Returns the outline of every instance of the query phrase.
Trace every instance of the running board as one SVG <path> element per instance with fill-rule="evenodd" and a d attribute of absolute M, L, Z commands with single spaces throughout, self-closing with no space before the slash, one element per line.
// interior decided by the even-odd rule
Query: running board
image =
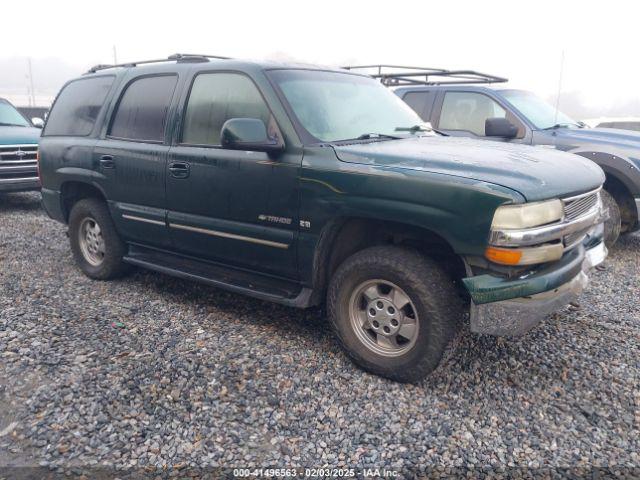
<path fill-rule="evenodd" d="M 202 283 L 239 293 L 263 300 L 271 301 L 293 307 L 304 308 L 311 306 L 311 288 L 302 287 L 297 283 L 277 278 L 232 268 L 209 262 L 136 245 L 130 245 L 128 254 L 122 259 L 127 263 L 169 275 Z"/>

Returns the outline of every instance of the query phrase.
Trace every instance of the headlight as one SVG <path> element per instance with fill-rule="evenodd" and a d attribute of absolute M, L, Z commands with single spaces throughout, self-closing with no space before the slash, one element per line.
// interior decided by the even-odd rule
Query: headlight
<path fill-rule="evenodd" d="M 548 201 L 522 204 L 518 205 L 507 205 L 498 207 L 495 213 L 491 227 L 493 230 L 498 229 L 519 229 L 540 226 L 562 220 L 563 216 L 563 203 L 558 199 Z"/>
<path fill-rule="evenodd" d="M 564 246 L 558 237 L 552 244 L 548 241 L 538 240 L 538 232 L 547 225 L 556 223 L 564 219 L 564 204 L 558 199 L 547 201 L 514 205 L 507 205 L 498 207 L 494 215 L 489 242 L 490 244 L 485 251 L 485 257 L 492 262 L 504 265 L 532 265 L 557 260 L 563 256 Z"/>

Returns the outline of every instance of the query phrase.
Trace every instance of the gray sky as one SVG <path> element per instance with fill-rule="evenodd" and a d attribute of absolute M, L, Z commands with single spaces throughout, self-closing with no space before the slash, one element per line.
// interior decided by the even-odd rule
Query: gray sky
<path fill-rule="evenodd" d="M 36 95 L 40 104 L 49 101 L 64 81 L 99 63 L 112 63 L 114 44 L 119 62 L 161 57 L 177 52 L 214 54 L 246 58 L 292 59 L 306 62 L 333 65 L 361 63 L 388 63 L 447 68 L 469 68 L 509 77 L 514 87 L 529 89 L 548 99 L 557 92 L 563 50 L 565 56 L 561 104 L 568 113 L 582 117 L 603 114 L 640 115 L 640 64 L 637 53 L 639 4 L 631 1 L 611 0 L 606 2 L 582 1 L 422 1 L 386 2 L 349 0 L 265 1 L 236 0 L 232 2 L 111 0 L 107 2 L 65 0 L 41 1 L 4 0 L 2 9 L 3 23 L 3 41 L 0 50 L 0 94 L 22 105 L 27 101 L 27 57 L 31 57 Z"/>

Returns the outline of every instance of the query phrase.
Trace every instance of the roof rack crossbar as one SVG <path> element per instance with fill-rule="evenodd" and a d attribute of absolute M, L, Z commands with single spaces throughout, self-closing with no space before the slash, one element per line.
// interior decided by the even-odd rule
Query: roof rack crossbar
<path fill-rule="evenodd" d="M 433 68 L 392 65 L 380 64 L 382 65 L 368 65 L 350 66 L 342 67 L 348 70 L 362 72 L 380 80 L 383 85 L 390 86 L 427 85 L 460 84 L 476 84 L 503 83 L 508 81 L 506 78 L 479 72 L 472 70 L 449 70 Z"/>
<path fill-rule="evenodd" d="M 140 65 L 175 61 L 178 63 L 196 63 L 209 61 L 209 59 L 214 59 L 227 60 L 232 58 L 230 57 L 211 55 L 189 54 L 183 54 L 177 53 L 163 59 L 146 60 L 116 64 L 103 64 L 97 65 L 88 70 L 86 73 L 95 73 L 101 70 L 122 67 L 134 67 Z"/>

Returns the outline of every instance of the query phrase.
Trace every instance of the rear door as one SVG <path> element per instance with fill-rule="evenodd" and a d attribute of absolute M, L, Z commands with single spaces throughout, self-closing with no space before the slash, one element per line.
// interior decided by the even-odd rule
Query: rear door
<path fill-rule="evenodd" d="M 263 121 L 272 135 L 279 130 L 271 111 L 255 83 L 244 73 L 224 71 L 211 71 L 195 74 L 185 102 L 177 144 L 170 151 L 167 172 L 168 221 L 174 249 L 182 253 L 237 267 L 245 268 L 292 279 L 297 278 L 296 257 L 296 242 L 298 227 L 298 178 L 302 152 L 283 152 L 275 155 L 262 152 L 223 149 L 220 144 L 220 131 L 225 121 L 232 118 L 256 118 Z"/>
<path fill-rule="evenodd" d="M 97 144 L 94 150 L 94 163 L 98 165 L 99 181 L 107 195 L 114 220 L 120 233 L 127 240 L 160 247 L 170 247 L 170 242 L 166 222 L 165 168 L 169 149 L 167 126 L 179 77 L 173 73 L 140 76 L 132 79 L 125 86 L 112 112 L 105 135 Z"/>

